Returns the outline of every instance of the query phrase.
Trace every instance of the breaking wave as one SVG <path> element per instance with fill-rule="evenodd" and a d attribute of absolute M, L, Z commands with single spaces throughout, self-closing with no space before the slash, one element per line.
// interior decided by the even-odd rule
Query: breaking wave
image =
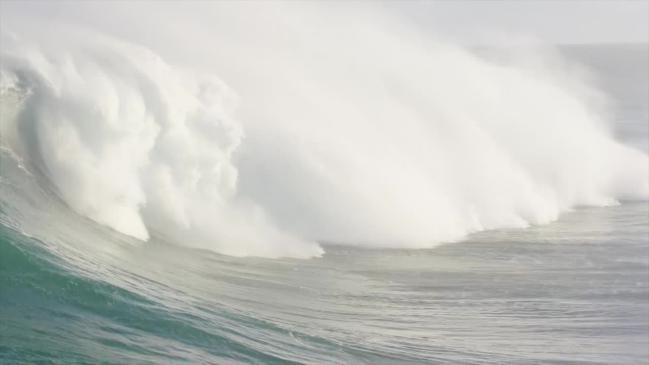
<path fill-rule="evenodd" d="M 234 10 L 223 4 L 226 23 L 209 28 L 213 43 L 196 39 L 196 47 L 210 48 L 195 65 L 167 63 L 156 49 L 81 26 L 57 30 L 42 23 L 9 24 L 2 29 L 1 65 L 2 143 L 17 156 L 74 211 L 112 229 L 144 241 L 156 236 L 178 244 L 209 249 L 228 255 L 307 258 L 323 254 L 318 241 L 370 246 L 423 248 L 464 238 L 467 234 L 483 230 L 548 223 L 566 211 L 581 205 L 604 205 L 649 197 L 649 156 L 615 141 L 608 125 L 605 99 L 588 81 L 580 67 L 562 60 L 555 52 L 522 50 L 494 56 L 425 37 L 402 25 L 386 26 L 386 17 L 375 14 L 360 17 L 340 16 L 337 30 L 319 31 L 319 21 L 309 9 L 291 9 L 290 14 L 231 18 Z M 298 14 L 302 21 L 284 21 Z"/>

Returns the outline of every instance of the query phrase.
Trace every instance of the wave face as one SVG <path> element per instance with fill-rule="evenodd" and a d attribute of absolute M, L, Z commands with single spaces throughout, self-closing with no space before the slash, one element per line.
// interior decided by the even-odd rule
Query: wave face
<path fill-rule="evenodd" d="M 649 156 L 615 141 L 608 125 L 604 98 L 583 76 L 582 69 L 547 51 L 522 50 L 493 57 L 423 36 L 379 11 L 317 9 L 317 5 L 284 5 L 286 12 L 266 12 L 229 4 L 211 4 L 202 23 L 198 14 L 189 14 L 200 24 L 183 32 L 199 50 L 187 56 L 169 57 L 171 48 L 187 49 L 187 40 L 170 37 L 152 41 L 133 30 L 113 31 L 81 24 L 54 31 L 51 22 L 34 23 L 17 16 L 2 28 L 2 142 L 76 213 L 141 241 L 156 237 L 182 245 L 210 249 L 227 255 L 306 258 L 323 254 L 316 240 L 368 246 L 421 248 L 460 239 L 475 231 L 545 224 L 578 205 L 612 205 L 620 201 L 649 198 Z M 321 11 L 337 18 L 337 30 L 322 28 Z M 147 22 L 155 22 L 176 9 L 169 4 Z M 104 9 L 106 13 L 126 17 L 128 12 L 117 5 Z M 162 58 L 176 58 L 176 67 Z"/>

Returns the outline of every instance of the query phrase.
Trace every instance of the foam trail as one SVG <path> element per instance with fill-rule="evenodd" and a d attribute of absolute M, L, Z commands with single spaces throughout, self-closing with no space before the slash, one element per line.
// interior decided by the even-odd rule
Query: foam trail
<path fill-rule="evenodd" d="M 647 199 L 649 193 L 648 155 L 618 143 L 610 135 L 598 92 L 574 74 L 574 66 L 533 52 L 533 62 L 490 60 L 456 46 L 428 39 L 402 26 L 379 11 L 361 12 L 354 8 L 334 9 L 275 3 L 272 12 L 254 10 L 245 5 L 213 4 L 183 16 L 194 21 L 183 32 L 192 42 L 183 41 L 161 31 L 160 38 L 196 46 L 190 61 L 177 57 L 186 67 L 172 67 L 152 50 L 113 36 L 77 29 L 46 35 L 44 26 L 11 24 L 11 34 L 3 28 L 2 49 L 3 99 L 10 89 L 28 92 L 9 138 L 13 148 L 39 166 L 72 209 L 120 232 L 145 240 L 153 233 L 175 242 L 234 255 L 310 257 L 323 253 L 314 240 L 387 247 L 427 247 L 461 238 L 480 230 L 548 223 L 575 206 L 616 204 L 620 199 Z M 336 17 L 338 30 L 321 31 L 321 11 Z M 166 5 L 142 22 L 157 22 L 175 7 Z M 101 11 L 127 19 L 130 15 L 117 4 Z M 134 30 L 131 36 L 157 47 Z"/>

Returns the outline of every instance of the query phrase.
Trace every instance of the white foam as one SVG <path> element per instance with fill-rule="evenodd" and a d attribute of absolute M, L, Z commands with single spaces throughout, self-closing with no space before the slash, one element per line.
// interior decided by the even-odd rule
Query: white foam
<path fill-rule="evenodd" d="M 565 211 L 580 205 L 611 205 L 621 199 L 647 199 L 649 193 L 648 156 L 614 141 L 608 129 L 598 92 L 574 74 L 574 66 L 555 58 L 549 63 L 539 62 L 544 54 L 526 52 L 534 62 L 488 60 L 453 45 L 422 38 L 378 15 L 339 16 L 336 31 L 317 33 L 318 19 L 311 10 L 293 9 L 288 13 L 241 16 L 247 7 L 222 6 L 225 14 L 240 14 L 213 28 L 213 42 L 196 39 L 195 47 L 210 47 L 192 68 L 171 66 L 153 51 L 124 40 L 78 29 L 55 32 L 31 24 L 28 31 L 13 29 L 15 36 L 3 38 L 2 71 L 4 89 L 19 84 L 30 89 L 28 103 L 18 122 L 31 126 L 16 145 L 31 146 L 21 153 L 37 151 L 37 158 L 64 200 L 77 212 L 126 234 L 146 241 L 152 232 L 175 242 L 235 255 L 311 257 L 323 253 L 315 240 L 388 247 L 430 247 L 438 243 L 457 240 L 474 231 L 548 223 Z M 260 32 L 253 27 L 275 30 L 263 35 L 264 45 L 222 41 L 248 39 Z M 198 71 L 213 60 L 214 72 Z M 231 80 L 232 88 L 220 80 Z"/>

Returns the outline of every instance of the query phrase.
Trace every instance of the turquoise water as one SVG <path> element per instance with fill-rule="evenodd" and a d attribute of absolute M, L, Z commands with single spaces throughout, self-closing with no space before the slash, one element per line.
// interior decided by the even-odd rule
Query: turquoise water
<path fill-rule="evenodd" d="M 323 259 L 305 260 L 236 259 L 200 251 L 193 251 L 160 244 L 137 247 L 115 247 L 92 261 L 75 263 L 60 258 L 73 254 L 65 251 L 55 255 L 42 248 L 43 243 L 3 226 L 1 245 L 1 360 L 5 363 L 368 363 L 554 363 L 637 363 L 646 358 L 649 320 L 649 293 L 647 205 L 633 205 L 577 211 L 554 224 L 529 230 L 483 234 L 470 241 L 429 250 L 363 250 L 329 246 Z"/>
<path fill-rule="evenodd" d="M 576 209 L 548 225 L 524 229 L 484 232 L 471 236 L 469 240 L 422 250 L 390 249 L 365 249 L 326 244 L 324 257 L 308 260 L 286 259 L 234 258 L 203 250 L 175 246 L 155 236 L 145 244 L 98 225 L 71 212 L 58 198 L 6 150 L 1 150 L 0 159 L 0 364 L 424 364 L 451 363 L 474 364 L 645 364 L 649 355 L 649 206 L 644 202 L 628 202 L 613 207 Z M 616 125 L 619 137 L 643 149 L 648 141 L 637 137 L 647 125 L 646 87 L 620 87 L 630 80 L 615 73 L 610 84 L 621 102 Z"/>

